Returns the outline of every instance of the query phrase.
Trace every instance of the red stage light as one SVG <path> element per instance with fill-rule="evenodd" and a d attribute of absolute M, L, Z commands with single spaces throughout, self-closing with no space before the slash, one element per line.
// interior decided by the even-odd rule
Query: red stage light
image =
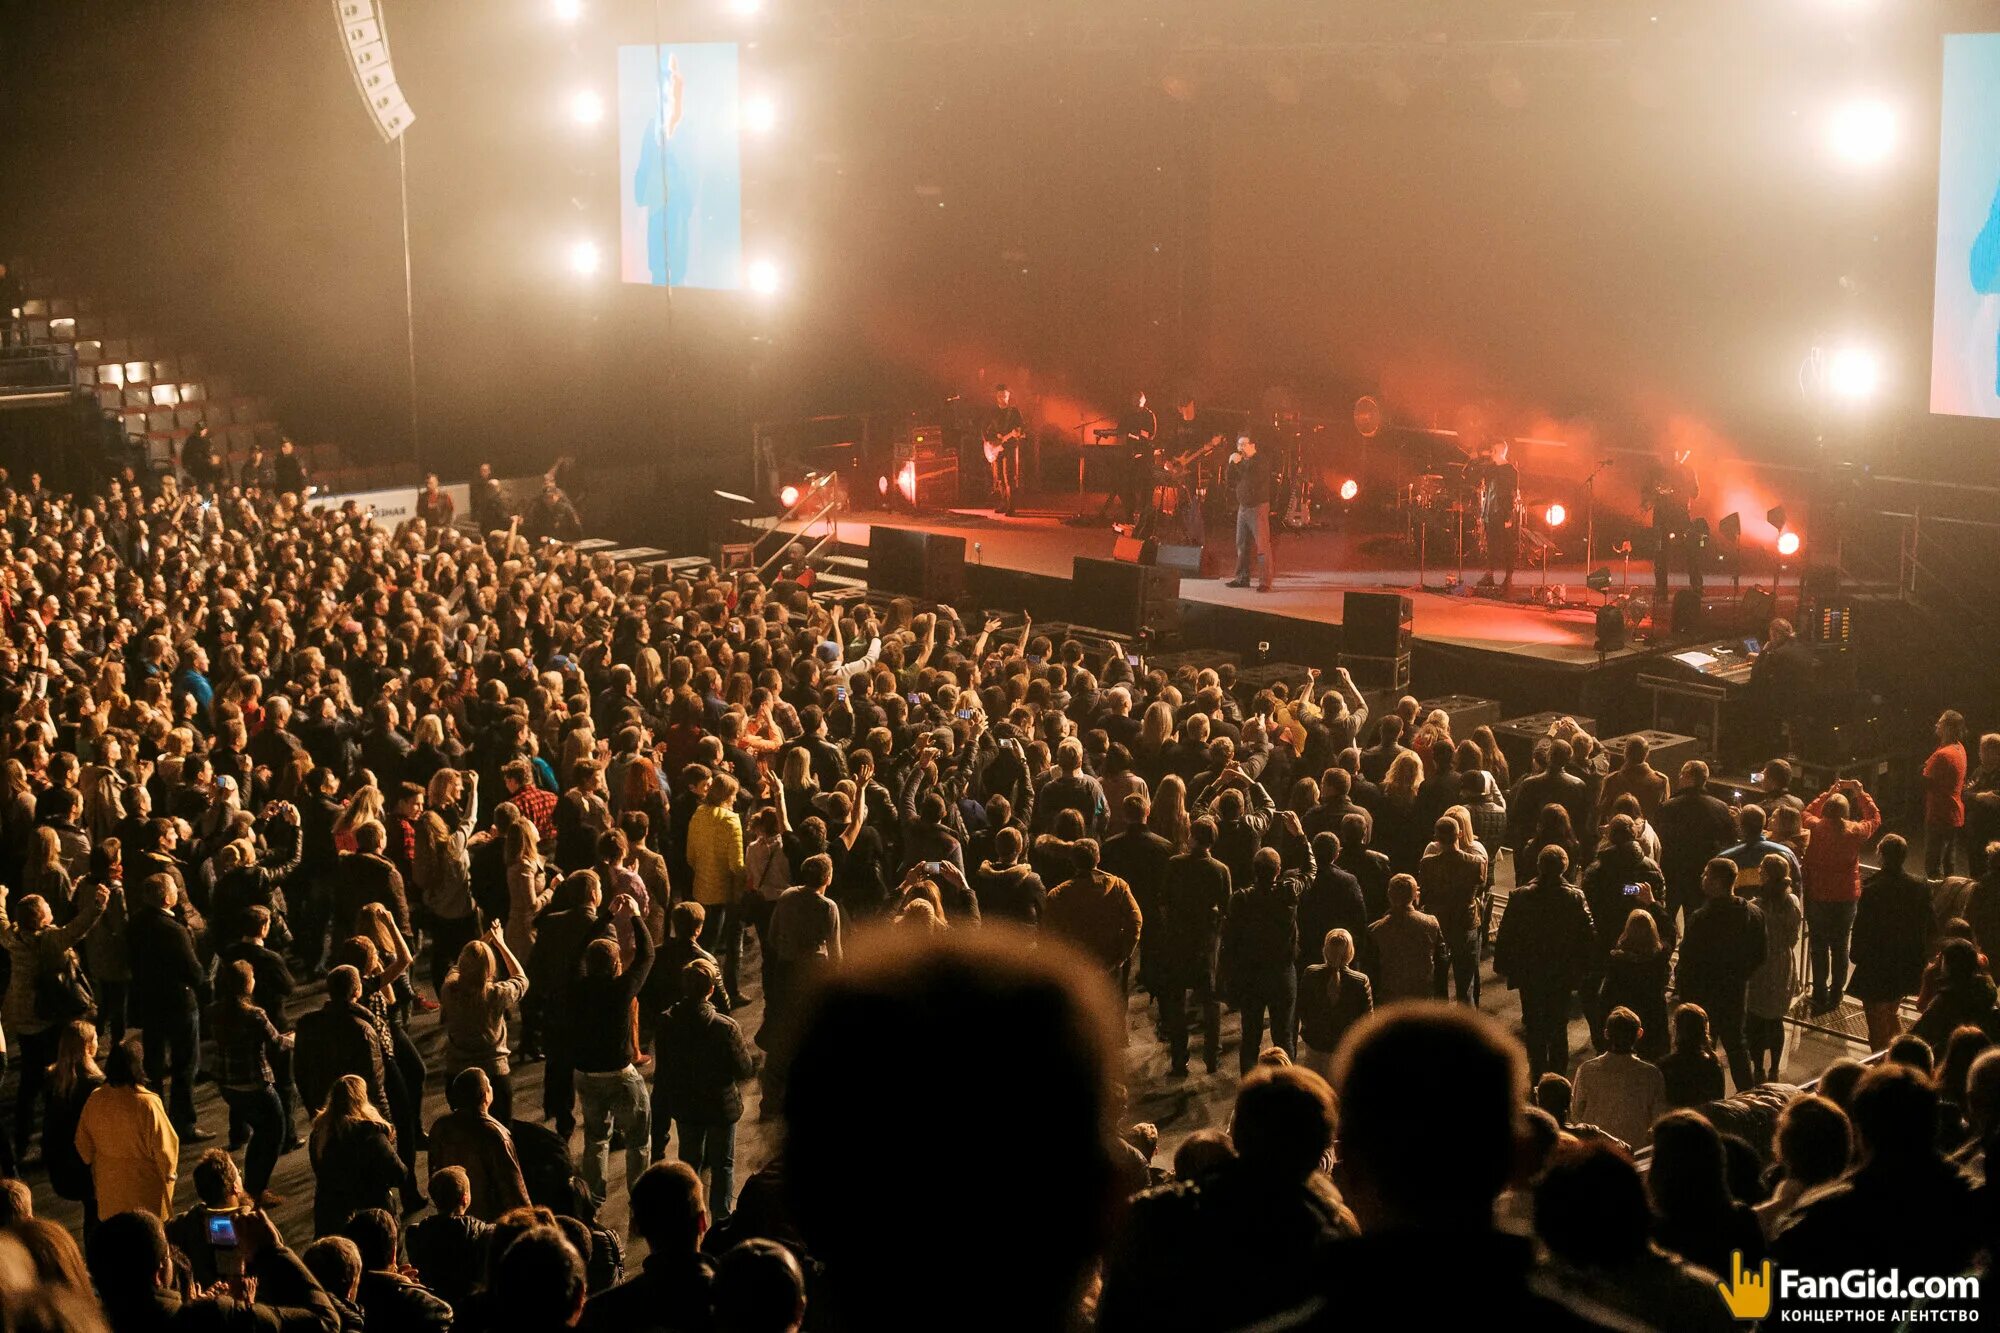
<path fill-rule="evenodd" d="M 1358 495 L 1358 482 L 1350 477 L 1342 482 L 1338 492 L 1340 499 L 1344 502 L 1352 502 Z"/>
<path fill-rule="evenodd" d="M 787 484 L 779 491 L 779 498 L 782 506 L 788 510 L 793 508 L 798 504 L 801 494 L 799 488 L 792 484 Z"/>
<path fill-rule="evenodd" d="M 1545 514 L 1547 525 L 1552 528 L 1559 527 L 1566 523 L 1567 513 L 1565 506 L 1559 503 L 1553 503 L 1548 506 Z"/>
<path fill-rule="evenodd" d="M 878 493 L 885 497 L 888 493 L 890 485 L 890 479 L 885 473 L 878 477 Z"/>
<path fill-rule="evenodd" d="M 1775 547 L 1781 556 L 1788 557 L 1796 555 L 1802 547 L 1802 539 L 1798 533 L 1789 531 L 1780 533 Z"/>

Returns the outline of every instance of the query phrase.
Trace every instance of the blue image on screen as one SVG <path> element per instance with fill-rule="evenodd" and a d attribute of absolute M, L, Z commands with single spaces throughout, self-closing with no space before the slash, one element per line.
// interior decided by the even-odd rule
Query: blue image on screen
<path fill-rule="evenodd" d="M 621 184 L 621 276 L 624 281 L 661 286 L 730 290 L 742 287 L 742 187 L 739 133 L 739 50 L 734 42 L 620 46 L 618 53 L 619 176 Z"/>
<path fill-rule="evenodd" d="M 1936 263 L 1930 405 L 1933 413 L 2000 418 L 2000 33 L 1952 34 L 1944 38 Z"/>

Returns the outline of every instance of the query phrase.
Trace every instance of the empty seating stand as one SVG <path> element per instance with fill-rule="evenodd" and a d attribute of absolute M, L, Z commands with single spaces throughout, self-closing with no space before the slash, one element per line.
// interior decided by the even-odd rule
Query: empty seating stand
<path fill-rule="evenodd" d="M 175 464 L 186 439 L 206 423 L 233 472 L 258 448 L 273 456 L 283 435 L 272 401 L 241 389 L 229 375 L 213 370 L 207 358 L 148 330 L 130 314 L 102 307 L 89 296 L 73 294 L 47 275 L 24 271 L 23 336 L 30 345 L 62 350 L 71 359 L 73 388 L 118 424 L 125 438 L 144 447 L 148 462 L 158 468 Z M 306 449 L 309 467 L 328 476 L 352 475 L 337 445 L 325 444 Z"/>

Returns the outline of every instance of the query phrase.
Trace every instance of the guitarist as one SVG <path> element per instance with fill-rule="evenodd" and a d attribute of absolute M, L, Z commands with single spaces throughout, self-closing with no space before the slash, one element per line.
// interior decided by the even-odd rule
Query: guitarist
<path fill-rule="evenodd" d="M 1011 515 L 1015 512 L 1012 481 L 1020 443 L 1027 435 L 1021 411 L 1011 404 L 1011 391 L 1003 384 L 995 387 L 995 403 L 982 428 L 982 446 L 989 469 L 997 513 Z"/>
<path fill-rule="evenodd" d="M 1691 451 L 1669 447 L 1646 491 L 1652 517 L 1656 612 L 1669 606 L 1669 564 L 1676 545 L 1683 553 L 1690 586 L 1698 596 L 1701 590 L 1700 543 L 1690 506 L 1700 497 L 1698 479 L 1690 461 Z"/>

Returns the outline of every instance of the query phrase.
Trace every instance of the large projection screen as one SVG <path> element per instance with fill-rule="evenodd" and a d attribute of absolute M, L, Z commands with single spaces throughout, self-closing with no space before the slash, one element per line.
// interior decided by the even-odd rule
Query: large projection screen
<path fill-rule="evenodd" d="M 626 45 L 618 49 L 618 108 L 621 197 L 621 278 L 630 284 L 735 290 L 742 286 L 742 179 L 739 134 L 739 59 L 735 43 L 697 43 L 673 45 Z"/>
<path fill-rule="evenodd" d="M 1953 34 L 1944 38 L 1937 236 L 1931 384 L 1932 413 L 2000 419 L 2000 33 Z"/>

